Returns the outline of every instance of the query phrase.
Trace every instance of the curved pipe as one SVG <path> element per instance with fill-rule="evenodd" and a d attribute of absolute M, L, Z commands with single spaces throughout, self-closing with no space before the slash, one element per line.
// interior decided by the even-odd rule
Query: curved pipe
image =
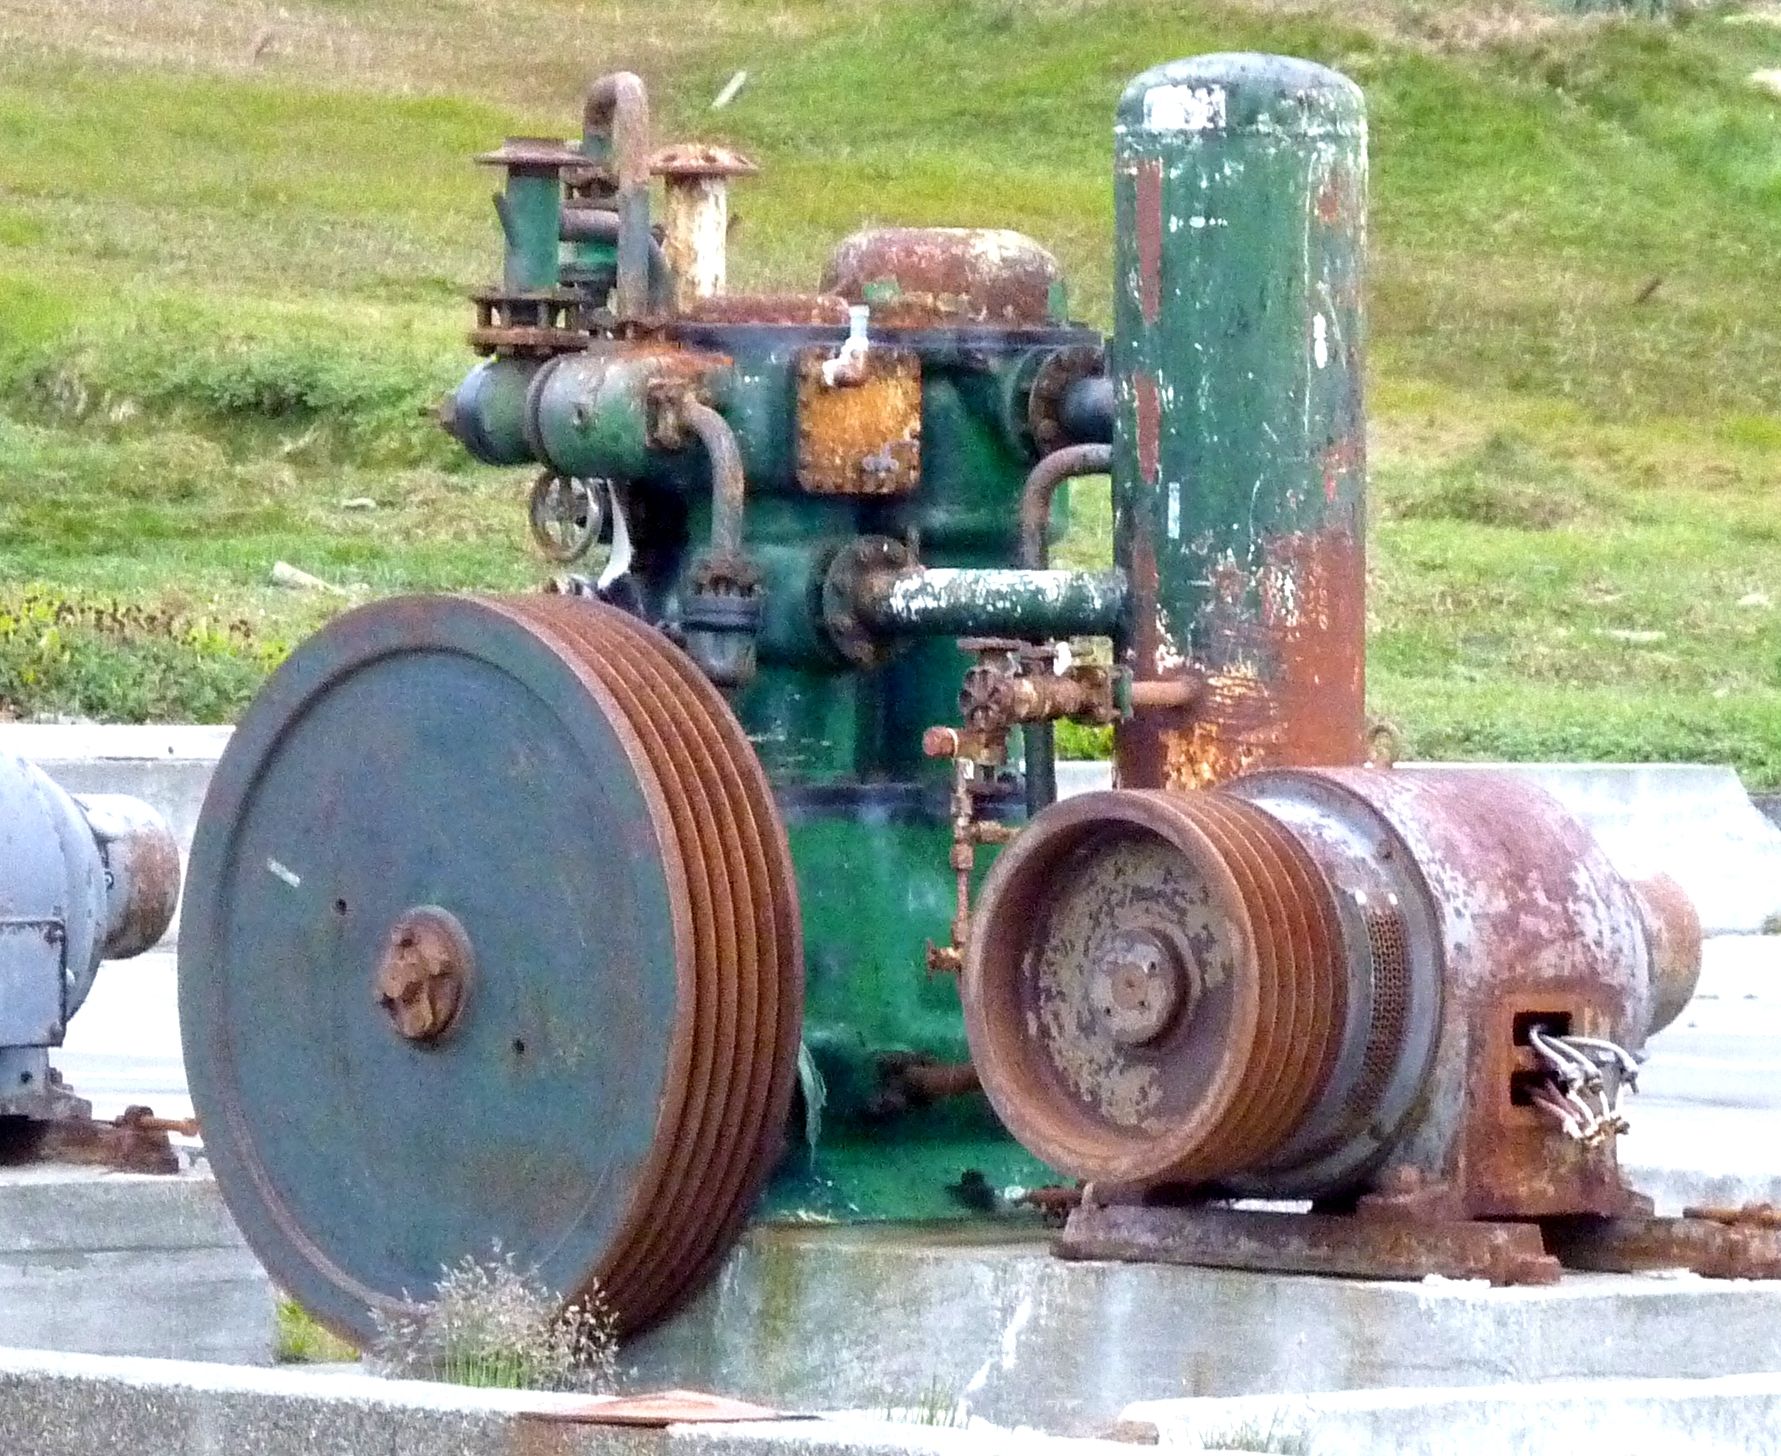
<path fill-rule="evenodd" d="M 713 499 L 710 545 L 710 561 L 726 565 L 740 560 L 746 485 L 740 448 L 732 428 L 718 411 L 702 403 L 687 401 L 678 407 L 680 421 L 703 445 L 710 464 Z"/>
<path fill-rule="evenodd" d="M 1089 475 L 1111 473 L 1112 446 L 1104 443 L 1086 443 L 1069 446 L 1047 454 L 1032 469 L 1023 485 L 1019 507 L 1020 539 L 1018 565 L 1027 568 L 1041 568 L 1047 564 L 1046 533 L 1056 489 L 1067 480 Z"/>
<path fill-rule="evenodd" d="M 613 244 L 620 242 L 621 226 L 618 214 L 601 207 L 580 206 L 564 209 L 560 234 L 564 241 L 573 243 L 590 242 Z M 647 242 L 648 306 L 651 312 L 665 312 L 673 301 L 674 277 L 661 244 L 651 233 L 646 233 Z"/>
<path fill-rule="evenodd" d="M 1032 468 L 1023 487 L 1019 507 L 1020 538 L 1019 565 L 1031 569 L 1043 568 L 1048 558 L 1046 537 L 1056 490 L 1067 479 L 1111 472 L 1112 448 L 1110 444 L 1088 443 L 1069 446 L 1046 455 Z M 1025 800 L 1029 820 L 1056 799 L 1055 738 L 1054 725 L 1050 721 L 1024 724 L 1021 730 L 1024 760 Z"/>
<path fill-rule="evenodd" d="M 597 78 L 587 93 L 583 111 L 584 148 L 593 160 L 609 165 L 615 183 L 619 231 L 615 315 L 622 320 L 643 317 L 648 308 L 649 177 L 649 117 L 647 95 L 643 80 L 632 72 L 617 72 Z"/>

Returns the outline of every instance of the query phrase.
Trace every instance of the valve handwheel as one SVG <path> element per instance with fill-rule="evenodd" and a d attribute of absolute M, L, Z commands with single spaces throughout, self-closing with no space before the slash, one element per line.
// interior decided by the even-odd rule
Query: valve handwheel
<path fill-rule="evenodd" d="M 562 565 L 584 556 L 600 536 L 606 513 L 606 484 L 602 481 L 566 476 L 547 470 L 534 480 L 528 504 L 528 520 L 533 540 L 547 559 Z"/>

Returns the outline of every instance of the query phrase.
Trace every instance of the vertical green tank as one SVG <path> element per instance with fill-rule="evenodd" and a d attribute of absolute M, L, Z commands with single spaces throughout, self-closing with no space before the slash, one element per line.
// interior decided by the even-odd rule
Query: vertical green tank
<path fill-rule="evenodd" d="M 1362 285 L 1366 196 L 1366 124 L 1361 91 L 1345 77 L 1309 62 L 1256 54 L 1200 56 L 1148 70 L 1125 89 L 1116 114 L 1115 332 L 1108 351 L 1118 410 L 1113 461 L 1116 551 L 1132 577 L 1134 623 L 1126 658 L 1138 681 L 1198 676 L 1205 686 L 1188 709 L 1139 715 L 1118 731 L 1120 781 L 1129 786 L 1203 787 L 1254 767 L 1357 762 L 1364 742 L 1364 444 Z"/>

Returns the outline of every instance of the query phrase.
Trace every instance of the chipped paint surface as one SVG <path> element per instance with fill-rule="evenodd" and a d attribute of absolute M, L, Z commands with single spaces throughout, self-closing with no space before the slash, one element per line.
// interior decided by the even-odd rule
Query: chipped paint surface
<path fill-rule="evenodd" d="M 960 636 L 984 633 L 1051 638 L 1110 635 L 1125 615 L 1130 594 L 1128 576 L 1119 570 L 1098 572 L 1059 569 L 913 568 L 869 572 L 861 581 L 853 603 L 861 618 L 877 629 L 896 633 Z"/>
<path fill-rule="evenodd" d="M 900 495 L 916 489 L 920 479 L 922 383 L 919 357 L 913 352 L 874 344 L 859 358 L 860 378 L 832 387 L 824 379 L 824 368 L 836 351 L 822 346 L 802 351 L 797 366 L 797 482 L 807 492 L 828 495 Z"/>
<path fill-rule="evenodd" d="M 729 217 L 727 181 L 721 176 L 694 176 L 676 180 L 664 190 L 663 252 L 675 282 L 675 306 L 684 310 L 700 299 L 722 294 L 726 284 Z"/>
<path fill-rule="evenodd" d="M 1206 57 L 1157 69 L 1127 90 L 1116 131 L 1116 327 L 1110 360 L 1118 418 L 1114 459 L 1116 537 L 1134 580 L 1134 625 L 1126 659 L 1140 682 L 1193 671 L 1206 685 L 1194 707 L 1145 713 L 1119 728 L 1116 751 L 1122 785 L 1203 787 L 1264 765 L 1357 763 L 1363 758 L 1365 445 L 1362 289 L 1366 192 L 1365 122 L 1357 91 L 1344 78 L 1305 64 L 1250 57 Z M 1191 97 L 1218 95 L 1216 120 Z M 1177 125 L 1149 126 L 1152 115 L 1178 119 Z"/>
<path fill-rule="evenodd" d="M 1148 130 L 1200 132 L 1223 129 L 1227 119 L 1227 93 L 1225 87 L 1214 85 L 1175 84 L 1158 86 L 1145 94 L 1143 106 L 1143 124 Z"/>
<path fill-rule="evenodd" d="M 1590 834 L 1545 792 L 1519 777 L 1424 769 L 1362 769 L 1319 770 L 1317 774 L 1369 804 L 1393 827 L 1417 867 L 1441 930 L 1445 988 L 1435 1082 L 1397 1156 L 1419 1168 L 1426 1200 L 1440 1194 L 1467 1216 L 1627 1210 L 1611 1144 L 1591 1148 L 1565 1138 L 1536 1110 L 1511 1101 L 1511 1073 L 1534 1070 L 1531 1052 L 1514 1044 L 1514 1017 L 1528 1011 L 1569 1016 L 1573 1030 L 1640 1047 L 1653 1012 L 1649 952 L 1635 895 Z"/>
<path fill-rule="evenodd" d="M 1163 280 L 1162 166 L 1159 160 L 1152 159 L 1139 163 L 1135 170 L 1138 267 L 1141 311 L 1146 322 L 1154 323 L 1160 315 Z"/>

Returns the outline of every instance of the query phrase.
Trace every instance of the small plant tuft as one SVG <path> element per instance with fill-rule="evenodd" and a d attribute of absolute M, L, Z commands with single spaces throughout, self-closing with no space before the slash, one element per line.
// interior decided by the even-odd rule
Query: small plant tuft
<path fill-rule="evenodd" d="M 315 1364 L 356 1362 L 360 1356 L 359 1349 L 335 1335 L 310 1316 L 297 1301 L 282 1295 L 277 1303 L 274 1354 L 274 1362 L 282 1364 Z"/>
<path fill-rule="evenodd" d="M 381 1317 L 372 1357 L 377 1370 L 390 1376 L 482 1387 L 591 1392 L 608 1392 L 617 1384 L 617 1320 L 597 1285 L 566 1307 L 542 1284 L 534 1270 L 521 1269 L 511 1254 L 496 1249 L 488 1260 L 468 1256 L 442 1273 L 431 1301 L 412 1314 Z"/>
<path fill-rule="evenodd" d="M 969 1425 L 970 1417 L 965 1401 L 954 1393 L 948 1384 L 936 1374 L 910 1399 L 886 1399 L 882 1417 L 887 1422 L 945 1428 L 962 1428 Z"/>

